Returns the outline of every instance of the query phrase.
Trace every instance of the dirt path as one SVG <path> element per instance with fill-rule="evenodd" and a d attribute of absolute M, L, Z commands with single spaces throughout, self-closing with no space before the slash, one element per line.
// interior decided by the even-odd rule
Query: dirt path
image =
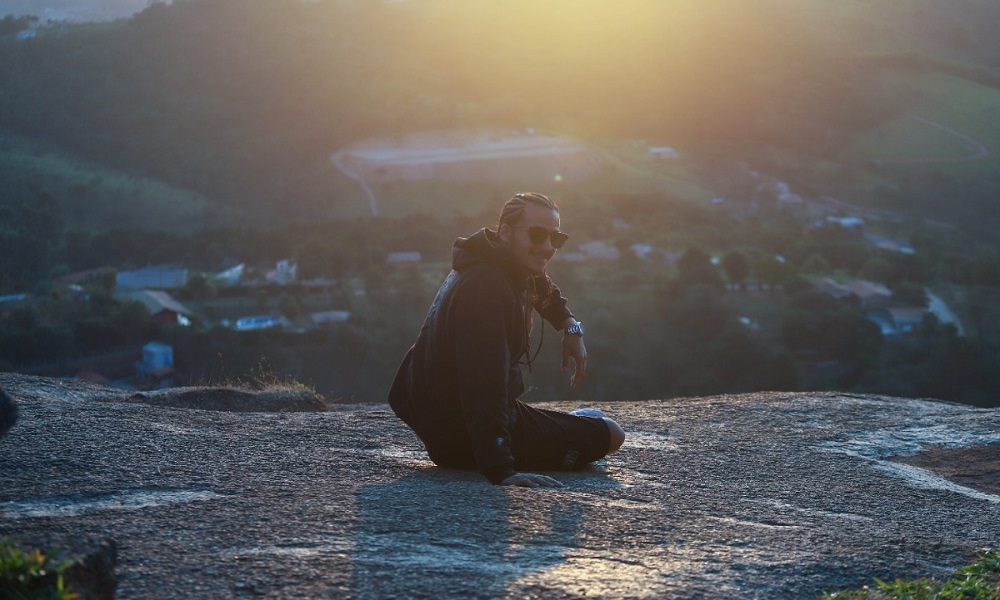
<path fill-rule="evenodd" d="M 376 197 L 373 190 L 364 178 L 347 167 L 343 161 L 343 151 L 335 153 L 331 157 L 331 162 L 347 177 L 359 183 L 367 196 L 372 217 L 377 217 L 380 215 Z"/>

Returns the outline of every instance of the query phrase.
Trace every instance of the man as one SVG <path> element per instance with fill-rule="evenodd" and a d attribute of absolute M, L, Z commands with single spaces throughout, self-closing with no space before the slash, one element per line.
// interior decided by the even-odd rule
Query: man
<path fill-rule="evenodd" d="M 619 425 L 596 410 L 589 417 L 535 408 L 518 400 L 524 389 L 519 363 L 530 365 L 531 309 L 563 334 L 563 370 L 571 369 L 570 385 L 574 388 L 586 372 L 586 352 L 582 327 L 567 307 L 567 301 L 546 274 L 547 263 L 569 237 L 560 231 L 559 209 L 548 197 L 537 193 L 518 193 L 504 205 L 495 230 L 484 228 L 468 238 L 459 238 L 453 246 L 453 268 L 434 299 L 416 341 L 404 357 L 388 396 L 394 412 L 415 431 L 435 463 L 443 467 L 477 469 L 494 484 L 530 487 L 560 487 L 558 480 L 528 471 L 578 469 L 620 448 L 626 435 Z"/>

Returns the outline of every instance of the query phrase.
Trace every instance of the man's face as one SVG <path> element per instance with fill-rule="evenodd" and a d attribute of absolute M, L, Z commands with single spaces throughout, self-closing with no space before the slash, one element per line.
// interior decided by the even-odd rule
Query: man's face
<path fill-rule="evenodd" d="M 529 234 L 529 229 L 541 227 L 550 232 L 559 230 L 560 221 L 558 212 L 542 206 L 527 204 L 524 209 L 522 221 L 515 225 L 503 224 L 498 232 L 501 240 L 505 242 L 516 261 L 531 271 L 537 273 L 543 273 L 548 263 L 557 250 L 552 246 L 550 236 L 546 236 L 539 244 L 533 243 Z"/>

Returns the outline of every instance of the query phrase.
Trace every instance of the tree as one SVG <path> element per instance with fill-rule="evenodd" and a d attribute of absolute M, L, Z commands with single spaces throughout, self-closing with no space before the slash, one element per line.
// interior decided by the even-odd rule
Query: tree
<path fill-rule="evenodd" d="M 894 304 L 899 306 L 928 307 L 929 300 L 925 289 L 921 285 L 909 282 L 905 282 L 897 285 L 892 288 Z"/>
<path fill-rule="evenodd" d="M 783 283 L 791 277 L 794 271 L 788 264 L 774 256 L 769 256 L 762 259 L 755 264 L 754 270 L 761 282 L 772 288 Z"/>
<path fill-rule="evenodd" d="M 690 247 L 678 261 L 678 267 L 680 274 L 678 285 L 685 287 L 703 285 L 722 290 L 725 285 L 712 263 L 710 256 L 698 247 Z"/>
<path fill-rule="evenodd" d="M 0 19 L 0 35 L 9 35 L 17 33 L 28 28 L 31 24 L 39 21 L 39 17 L 32 15 L 25 15 L 16 17 L 11 14 L 9 14 Z"/>
<path fill-rule="evenodd" d="M 724 255 L 721 264 L 730 282 L 737 285 L 741 290 L 744 289 L 744 282 L 750 272 L 750 264 L 745 254 L 738 250 L 732 250 Z"/>
<path fill-rule="evenodd" d="M 697 272 L 704 269 L 712 269 L 710 256 L 700 248 L 696 246 L 692 246 L 686 250 L 677 263 L 678 269 L 682 278 L 688 278 L 692 276 Z"/>

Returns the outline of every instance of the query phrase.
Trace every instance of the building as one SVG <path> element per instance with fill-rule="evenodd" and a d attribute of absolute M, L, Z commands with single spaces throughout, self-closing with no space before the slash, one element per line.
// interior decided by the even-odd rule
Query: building
<path fill-rule="evenodd" d="M 158 266 L 129 271 L 120 271 L 116 277 L 116 291 L 123 292 L 151 289 L 158 290 L 183 288 L 188 282 L 188 270 L 167 266 Z"/>
<path fill-rule="evenodd" d="M 591 261 L 617 261 L 620 256 L 620 249 L 603 241 L 596 240 L 588 242 L 579 245 L 579 250 L 586 260 Z"/>
<path fill-rule="evenodd" d="M 139 379 L 149 386 L 161 388 L 171 386 L 173 382 L 174 367 L 172 346 L 159 342 L 154 341 L 146 344 L 142 350 L 142 359 L 136 363 L 136 371 Z"/>
<path fill-rule="evenodd" d="M 841 300 L 852 296 L 852 292 L 843 285 L 827 277 L 823 277 L 816 280 L 813 284 L 813 289 L 832 297 L 837 300 Z"/>
<path fill-rule="evenodd" d="M 312 322 L 316 325 L 327 325 L 347 322 L 351 317 L 351 311 L 335 310 L 331 311 L 315 312 L 310 315 Z"/>
<path fill-rule="evenodd" d="M 923 331 L 924 321 L 928 312 L 925 308 L 919 307 L 892 307 L 888 309 L 891 320 L 897 334 L 904 336 L 918 335 Z"/>
<path fill-rule="evenodd" d="M 282 286 L 288 285 L 296 281 L 297 277 L 297 264 L 287 260 L 282 260 L 277 262 L 275 268 L 269 271 L 265 275 L 265 281 L 269 284 L 276 284 Z"/>
<path fill-rule="evenodd" d="M 858 299 L 860 307 L 865 310 L 876 310 L 888 308 L 892 304 L 893 294 L 885 285 L 869 281 L 857 279 L 845 284 L 845 287 Z"/>
<path fill-rule="evenodd" d="M 825 221 L 826 227 L 838 227 L 843 230 L 860 236 L 864 234 L 864 227 L 865 223 L 864 219 L 856 217 L 843 217 L 827 216 Z"/>
<path fill-rule="evenodd" d="M 666 146 L 649 146 L 647 149 L 648 154 L 658 158 L 668 159 L 679 158 L 679 153 L 674 148 Z"/>
<path fill-rule="evenodd" d="M 254 331 L 286 326 L 291 325 L 290 321 L 282 315 L 265 315 L 261 316 L 253 316 L 240 318 L 233 322 L 226 320 L 222 322 L 224 326 L 229 326 L 238 331 Z"/>
<path fill-rule="evenodd" d="M 879 283 L 859 279 L 841 284 L 829 278 L 821 278 L 814 281 L 813 288 L 838 300 L 854 299 L 862 309 L 872 311 L 886 309 L 892 304 L 893 293 L 887 287 Z"/>
<path fill-rule="evenodd" d="M 333 164 L 350 177 L 369 182 L 386 182 L 406 180 L 477 181 L 505 181 L 516 180 L 528 183 L 577 182 L 591 177 L 603 168 L 603 158 L 584 144 L 570 139 L 527 131 L 473 131 L 454 130 L 416 133 L 390 138 L 365 140 L 343 149 L 331 157 Z"/>
<path fill-rule="evenodd" d="M 139 302 L 146 308 L 154 321 L 165 324 L 175 324 L 185 326 L 190 325 L 193 313 L 182 304 L 176 300 L 167 292 L 155 290 L 140 290 L 116 294 L 116 297 L 122 300 Z"/>
<path fill-rule="evenodd" d="M 211 276 L 210 280 L 224 286 L 232 286 L 238 284 L 242 279 L 246 269 L 244 262 Z"/>
<path fill-rule="evenodd" d="M 407 252 L 394 252 L 389 254 L 386 261 L 389 266 L 400 267 L 419 265 L 422 260 L 422 254 L 417 251 L 411 251 Z"/>

